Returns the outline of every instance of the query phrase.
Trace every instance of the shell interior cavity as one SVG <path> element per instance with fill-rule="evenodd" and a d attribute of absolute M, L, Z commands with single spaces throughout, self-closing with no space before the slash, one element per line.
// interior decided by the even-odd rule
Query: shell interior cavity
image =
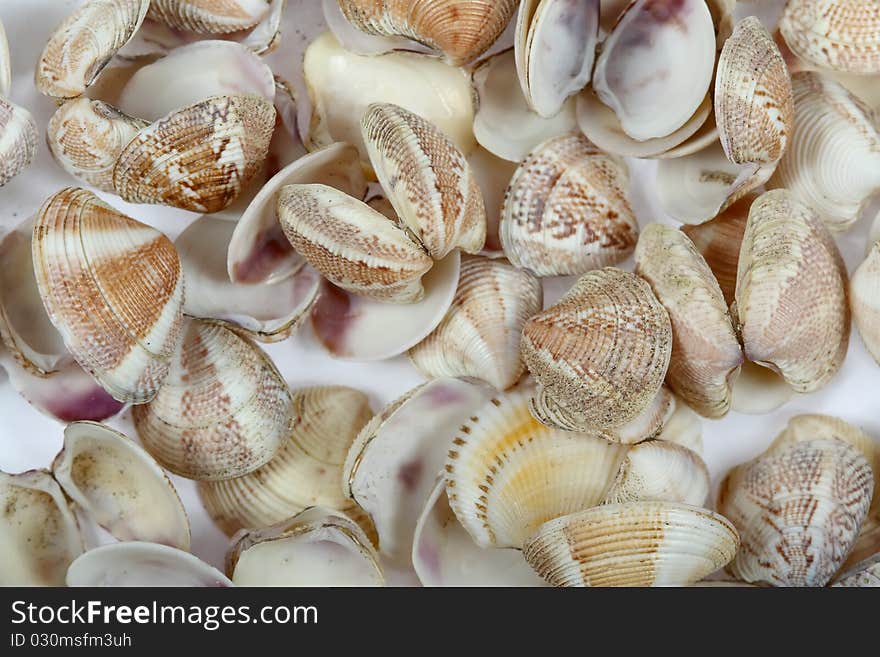
<path fill-rule="evenodd" d="M 269 0 L 154 0 L 150 6 L 149 17 L 162 22 L 173 28 L 203 34 L 222 34 L 246 29 L 257 25 L 270 10 Z"/>

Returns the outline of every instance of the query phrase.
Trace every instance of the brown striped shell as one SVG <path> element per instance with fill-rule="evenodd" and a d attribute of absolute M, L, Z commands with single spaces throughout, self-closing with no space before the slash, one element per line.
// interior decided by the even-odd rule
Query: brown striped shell
<path fill-rule="evenodd" d="M 152 0 L 148 14 L 149 18 L 160 21 L 173 28 L 203 34 L 223 34 L 247 29 L 256 25 L 266 16 L 270 8 L 268 0 Z"/>
<path fill-rule="evenodd" d="M 171 357 L 181 331 L 184 284 L 178 255 L 172 243 L 162 233 L 119 212 L 85 189 L 67 188 L 52 196 L 39 211 L 34 227 L 32 249 L 36 279 L 47 312 L 71 354 L 113 397 L 121 401 L 143 403 L 153 398 L 169 371 Z"/>
<path fill-rule="evenodd" d="M 20 107 L 0 96 L 0 188 L 30 165 L 36 154 L 38 137 L 38 130 L 33 117 L 26 109 Z"/>
<path fill-rule="evenodd" d="M 638 224 L 627 197 L 628 176 L 624 163 L 603 153 L 581 134 L 567 134 L 547 140 L 530 153 L 513 175 L 505 198 L 500 226 L 500 236 L 505 254 L 514 265 L 531 270 L 538 276 L 579 275 L 590 270 L 619 263 L 632 253 L 638 236 Z"/>

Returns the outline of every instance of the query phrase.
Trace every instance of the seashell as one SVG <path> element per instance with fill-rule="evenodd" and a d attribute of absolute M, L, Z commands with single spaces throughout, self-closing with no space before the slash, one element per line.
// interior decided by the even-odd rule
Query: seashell
<path fill-rule="evenodd" d="M 440 129 L 419 116 L 401 107 L 389 104 L 372 104 L 362 118 L 363 138 L 373 167 L 387 197 L 398 214 L 399 224 L 407 229 L 435 260 L 441 260 L 455 249 L 474 254 L 482 250 L 486 239 L 486 214 L 481 192 L 465 156 Z"/>
<path fill-rule="evenodd" d="M 653 156 L 656 159 L 671 159 L 691 155 L 710 146 L 718 140 L 719 136 L 714 114 L 710 114 L 707 118 L 702 119 L 703 104 L 695 117 L 703 122 L 693 134 L 677 145 L 670 148 L 663 152 Z M 711 106 L 708 96 L 706 101 Z M 650 142 L 643 142 L 646 144 Z"/>
<path fill-rule="evenodd" d="M 688 237 L 681 231 L 654 223 L 646 227 L 642 233 L 635 254 L 637 274 L 648 281 L 658 299 L 668 312 L 672 327 L 672 350 L 666 381 L 673 391 L 698 413 L 711 418 L 723 417 L 730 408 L 732 383 L 743 360 L 742 351 L 720 288 L 711 270 Z"/>
<path fill-rule="evenodd" d="M 124 114 L 114 107 L 102 101 L 82 97 L 65 103 L 52 115 L 47 128 L 47 141 L 55 161 L 66 171 L 78 179 L 103 191 L 114 192 L 113 181 L 113 172 L 116 161 L 125 147 L 148 123 Z"/>
<path fill-rule="evenodd" d="M 272 53 L 280 44 L 282 33 L 282 24 L 288 0 L 268 0 L 269 8 L 263 19 L 240 39 L 240 43 L 248 48 L 257 55 L 264 55 Z M 239 33 L 233 33 L 234 38 L 238 38 Z"/>
<path fill-rule="evenodd" d="M 875 588 L 880 587 L 880 552 L 873 556 L 857 564 L 843 573 L 837 576 L 831 586 L 836 587 L 848 587 Z"/>
<path fill-rule="evenodd" d="M 703 0 L 683 0 L 673 3 L 662 0 L 637 0 L 628 7 L 604 42 L 593 72 L 593 88 L 602 102 L 614 110 L 625 133 L 638 141 L 667 136 L 684 126 L 697 110 L 704 99 L 711 83 L 715 59 L 716 37 L 711 13 Z"/>
<path fill-rule="evenodd" d="M 796 393 L 777 371 L 748 361 L 744 361 L 739 374 L 734 381 L 731 393 L 731 410 L 739 413 L 759 415 L 771 412 L 779 408 L 794 398 Z"/>
<path fill-rule="evenodd" d="M 777 371 L 796 392 L 811 392 L 819 389 L 834 376 L 843 363 L 849 342 L 850 316 L 847 301 L 847 277 L 846 268 L 834 241 L 814 211 L 785 190 L 776 190 L 762 195 L 752 204 L 741 250 L 736 291 L 736 305 L 745 357 L 749 360 Z"/>
<path fill-rule="evenodd" d="M 346 19 L 356 28 L 368 34 L 383 36 L 401 36 L 414 40 L 442 53 L 451 64 L 458 66 L 474 60 L 491 46 L 506 28 L 517 8 L 517 0 L 500 0 L 495 2 L 483 0 L 412 0 L 408 2 L 361 0 L 339 0 L 339 5 Z"/>
<path fill-rule="evenodd" d="M 524 548 L 525 558 L 539 575 L 555 586 L 683 586 L 697 582 L 729 562 L 736 554 L 739 543 L 736 529 L 726 518 L 709 510 L 683 504 L 667 502 L 632 502 L 624 504 L 600 506 L 547 522 L 529 539 Z"/>
<path fill-rule="evenodd" d="M 0 529 L 0 541 L 4 556 L 0 566 L 0 586 L 62 586 L 68 565 L 82 553 L 83 546 L 77 522 L 60 487 L 48 472 L 39 469 L 18 474 L 0 473 Z"/>
<path fill-rule="evenodd" d="M 557 304 L 530 319 L 525 325 L 521 346 L 525 363 L 546 394 L 540 395 L 540 408 L 533 406 L 533 413 L 546 422 L 555 422 L 554 416 L 574 418 L 587 429 L 609 429 L 623 425 L 644 411 L 660 390 L 669 362 L 672 343 L 671 326 L 667 312 L 654 296 L 648 284 L 634 275 L 614 268 L 606 268 L 585 274 Z M 620 363 L 627 363 L 626 371 L 621 371 Z"/>
<path fill-rule="evenodd" d="M 172 483 L 152 457 L 122 434 L 101 424 L 90 422 L 73 422 L 64 429 L 64 447 L 54 460 L 52 467 L 53 475 L 67 494 L 89 518 L 122 541 L 147 540 L 185 550 L 190 548 L 190 526 L 186 512 Z"/>
<path fill-rule="evenodd" d="M 30 165 L 36 153 L 38 129 L 31 113 L 0 96 L 0 188 Z"/>
<path fill-rule="evenodd" d="M 10 49 L 5 30 L 0 20 L 0 96 L 5 97 L 9 96 L 12 84 L 12 74 Z"/>
<path fill-rule="evenodd" d="M 122 214 L 86 190 L 67 188 L 52 196 L 39 211 L 34 226 L 32 249 L 36 278 L 46 311 L 73 357 L 117 400 L 141 404 L 152 399 L 168 372 L 170 359 L 181 330 L 184 285 L 177 253 L 171 241 L 156 230 Z"/>
<path fill-rule="evenodd" d="M 131 541 L 109 544 L 94 548 L 83 554 L 72 563 L 67 571 L 66 584 L 70 587 L 229 587 L 234 584 L 216 569 L 189 553 L 175 548 L 155 543 Z"/>
<path fill-rule="evenodd" d="M 290 390 L 268 356 L 248 340 L 221 326 L 197 320 L 186 320 L 182 337 L 172 357 L 168 378 L 153 401 L 132 408 L 134 424 L 143 445 L 162 466 L 180 476 L 205 481 L 228 479 L 248 474 L 266 463 L 278 452 L 289 433 L 292 421 Z"/>
<path fill-rule="evenodd" d="M 628 177 L 625 165 L 599 151 L 582 135 L 569 134 L 554 138 L 537 147 L 522 163 L 512 178 L 504 204 L 499 232 L 506 256 L 515 266 L 529 269 L 539 276 L 580 275 L 590 270 L 619 263 L 632 253 L 638 236 L 638 225 L 627 197 Z"/>
<path fill-rule="evenodd" d="M 473 130 L 474 116 L 473 92 L 468 73 L 433 58 L 413 53 L 393 53 L 372 57 L 357 55 L 344 49 L 331 34 L 323 34 L 311 42 L 304 55 L 303 71 L 311 102 L 311 114 L 301 122 L 306 145 L 313 150 L 338 141 L 348 142 L 358 147 L 365 166 L 369 167 L 367 152 L 361 134 L 361 118 L 372 103 L 391 103 L 407 108 L 435 125 L 454 142 L 463 153 L 469 153 L 475 145 Z"/>
<path fill-rule="evenodd" d="M 880 125 L 872 110 L 840 84 L 819 73 L 806 71 L 792 75 L 795 114 L 791 145 L 783 157 L 775 175 L 768 186 L 789 189 L 795 197 L 814 208 L 832 231 L 846 230 L 858 219 L 869 198 L 880 190 Z"/>
<path fill-rule="evenodd" d="M 880 8 L 871 0 L 857 0 L 846 2 L 835 0 L 795 0 L 786 4 L 779 26 L 786 43 L 798 56 L 822 68 L 861 74 L 880 73 Z"/>
<path fill-rule="evenodd" d="M 295 516 L 272 526 L 240 532 L 226 555 L 226 572 L 237 586 L 324 587 L 384 586 L 384 577 L 375 551 L 363 530 L 342 513 L 319 507 L 312 507 Z"/>
<path fill-rule="evenodd" d="M 517 167 L 517 163 L 502 159 L 497 157 L 482 147 L 478 147 L 468 156 L 468 160 L 484 200 L 487 222 L 487 232 L 485 245 L 481 255 L 492 258 L 500 258 L 504 256 L 499 232 L 502 212 L 508 185 Z"/>
<path fill-rule="evenodd" d="M 385 217 L 362 202 L 334 188 L 316 184 L 284 186 L 278 197 L 278 215 L 285 234 L 295 249 L 331 283 L 362 296 L 391 303 L 404 304 L 420 301 L 425 295 L 421 278 L 433 265 L 432 259 L 399 228 Z"/>
<path fill-rule="evenodd" d="M 457 293 L 446 315 L 437 328 L 424 340 L 409 351 L 410 359 L 419 371 L 427 377 L 471 377 L 485 381 L 499 390 L 507 389 L 517 382 L 525 370 L 520 354 L 519 342 L 523 326 L 528 319 L 543 308 L 543 292 L 539 279 L 502 261 L 473 257 L 463 259 Z"/>
<path fill-rule="evenodd" d="M 200 482 L 198 489 L 200 497 L 209 514 L 223 531 L 230 536 L 245 527 L 263 527 L 284 521 L 314 505 L 345 512 L 355 520 L 360 512 L 342 492 L 343 464 L 351 445 L 359 432 L 372 417 L 368 399 L 359 391 L 341 386 L 306 388 L 294 394 L 292 403 L 294 420 L 292 431 L 276 455 L 262 467 L 247 475 L 224 481 Z"/>
<path fill-rule="evenodd" d="M 412 40 L 401 36 L 382 36 L 363 32 L 349 22 L 337 0 L 321 0 L 324 21 L 333 35 L 346 50 L 359 55 L 373 56 L 401 50 L 429 53 L 434 52 L 429 48 Z"/>
<path fill-rule="evenodd" d="M 263 97 L 238 95 L 214 97 L 175 111 L 144 129 L 124 148 L 118 159 L 114 170 L 113 181 L 116 191 L 124 200 L 135 203 L 158 203 L 202 213 L 216 212 L 225 208 L 239 195 L 245 183 L 256 174 L 266 156 L 275 121 L 275 108 Z"/>
<path fill-rule="evenodd" d="M 474 69 L 472 80 L 479 102 L 473 124 L 474 136 L 481 146 L 498 157 L 518 164 L 537 146 L 553 137 L 571 132 L 577 128 L 576 117 L 576 102 L 574 98 L 569 98 L 552 118 L 541 117 L 530 108 L 521 90 L 516 86 L 509 83 L 516 72 L 515 56 L 513 50 L 507 50 L 487 59 Z"/>
<path fill-rule="evenodd" d="M 184 30 L 201 34 L 222 34 L 246 29 L 257 25 L 266 15 L 269 10 L 268 0 L 153 0 L 148 14 L 151 19 L 160 21 L 175 29 Z"/>
<path fill-rule="evenodd" d="M 866 258 L 853 273 L 849 288 L 849 298 L 852 315 L 859 333 L 866 348 L 873 358 L 880 364 L 880 242 L 874 242 Z"/>
<path fill-rule="evenodd" d="M 144 19 L 150 6 L 150 0 L 88 0 L 64 20 L 53 32 L 38 61 L 35 76 L 36 87 L 42 94 L 59 99 L 76 98 L 84 93 L 114 56 L 118 50 L 128 42 L 138 30 Z"/>
<path fill-rule="evenodd" d="M 370 515 L 378 533 L 380 552 L 395 563 L 408 565 L 411 558 L 415 528 L 425 503 L 435 484 L 435 478 L 442 468 L 456 428 L 489 399 L 489 387 L 476 385 L 457 379 L 435 379 L 411 391 L 385 408 L 364 427 L 350 449 L 343 470 L 343 491 Z"/>
<path fill-rule="evenodd" d="M 632 420 L 615 428 L 589 431 L 611 442 L 627 444 L 635 444 L 656 437 L 661 431 L 673 413 L 676 402 L 675 397 L 666 386 L 662 386 L 658 392 L 643 411 Z M 578 424 L 574 423 L 570 428 L 565 426 L 558 427 L 566 430 L 579 431 Z M 540 405 L 534 403 L 533 408 Z M 539 417 L 539 421 L 544 421 Z"/>
<path fill-rule="evenodd" d="M 680 445 L 699 455 L 703 455 L 704 449 L 700 416 L 680 400 L 677 399 L 672 412 L 656 437 L 657 440 L 665 441 Z"/>
<path fill-rule="evenodd" d="M 840 567 L 852 548 L 868 509 L 874 484 L 870 465 L 859 450 L 843 441 L 817 439 L 785 444 L 733 469 L 723 483 L 718 501 L 719 511 L 729 517 L 740 532 L 743 547 L 728 568 L 733 575 L 748 582 L 764 582 L 778 586 L 824 586 Z"/>

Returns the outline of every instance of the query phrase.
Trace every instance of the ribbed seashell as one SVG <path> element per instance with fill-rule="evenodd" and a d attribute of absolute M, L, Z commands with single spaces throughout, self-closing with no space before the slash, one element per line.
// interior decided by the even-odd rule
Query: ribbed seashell
<path fill-rule="evenodd" d="M 406 227 L 433 258 L 440 261 L 455 248 L 474 255 L 483 249 L 486 238 L 486 214 L 481 192 L 468 162 L 463 154 L 439 128 L 417 115 L 399 106 L 388 104 L 372 104 L 362 118 L 363 138 L 373 167 L 387 197 L 396 211 L 402 227 Z"/>
<path fill-rule="evenodd" d="M 708 469 L 700 455 L 686 447 L 665 440 L 652 440 L 629 447 L 615 478 L 603 500 L 607 505 L 642 500 L 666 500 L 701 506 L 705 503 L 710 491 L 710 481 Z"/>
<path fill-rule="evenodd" d="M 672 350 L 666 381 L 675 393 L 697 412 L 706 417 L 715 418 L 724 416 L 730 408 L 732 383 L 743 360 L 742 350 L 721 290 L 711 270 L 692 242 L 682 231 L 654 223 L 643 229 L 635 254 L 636 272 L 650 284 L 657 298 L 668 312 L 672 327 Z"/>
<path fill-rule="evenodd" d="M 150 6 L 150 0 L 88 0 L 63 21 L 53 32 L 38 61 L 35 77 L 37 89 L 45 95 L 61 99 L 79 97 L 91 85 L 120 48 L 126 44 L 140 27 Z"/>
<path fill-rule="evenodd" d="M 851 278 L 849 290 L 849 299 L 853 318 L 864 345 L 873 358 L 880 364 L 880 242 L 875 242 L 864 260 L 855 271 Z"/>
<path fill-rule="evenodd" d="M 781 33 L 789 47 L 800 57 L 820 67 L 860 74 L 880 73 L 880 7 L 871 0 L 794 0 L 787 3 L 779 25 Z"/>
<path fill-rule="evenodd" d="M 5 30 L 0 20 L 0 96 L 5 97 L 9 95 L 12 83 L 12 74 L 10 49 Z"/>
<path fill-rule="evenodd" d="M 627 197 L 628 174 L 623 163 L 601 152 L 582 135 L 569 134 L 554 138 L 540 145 L 522 162 L 511 180 L 503 208 L 499 232 L 505 254 L 514 265 L 531 270 L 538 276 L 579 275 L 590 270 L 619 263 L 632 253 L 638 236 L 638 224 Z"/>
<path fill-rule="evenodd" d="M 236 538 L 226 554 L 226 573 L 237 586 L 284 587 L 329 587 L 384 586 L 384 578 L 377 554 L 363 530 L 345 515 L 336 511 L 319 507 L 312 507 L 295 516 L 268 527 L 243 531 Z"/>
<path fill-rule="evenodd" d="M 741 250 L 735 298 L 742 342 L 746 359 L 777 371 L 796 392 L 812 392 L 819 389 L 833 377 L 841 366 L 847 351 L 851 321 L 847 297 L 847 274 L 845 265 L 834 241 L 816 213 L 785 190 L 775 190 L 762 195 L 752 204 Z"/>
<path fill-rule="evenodd" d="M 119 155 L 140 130 L 148 126 L 147 122 L 126 115 L 107 103 L 83 97 L 66 102 L 52 115 L 47 128 L 47 142 L 54 158 L 63 169 L 75 177 L 104 191 L 113 192 L 113 170 Z"/>
<path fill-rule="evenodd" d="M 589 431 L 611 442 L 626 444 L 636 444 L 657 437 L 673 414 L 676 404 L 675 395 L 664 385 L 641 413 L 631 420 L 614 428 Z M 577 431 L 581 430 L 578 422 L 569 427 L 565 426 L 558 427 L 566 430 Z M 543 405 L 539 402 L 534 402 L 532 409 Z"/>
<path fill-rule="evenodd" d="M 735 467 L 723 482 L 718 501 L 718 510 L 729 517 L 740 532 L 742 547 L 729 568 L 733 575 L 748 582 L 764 582 L 779 586 L 824 586 L 841 566 L 852 548 L 868 510 L 874 485 L 871 467 L 859 449 L 842 441 L 817 439 L 792 443 L 770 450 L 752 461 Z"/>
<path fill-rule="evenodd" d="M 714 98 L 715 118 L 724 152 L 731 161 L 738 164 L 755 163 L 766 164 L 778 161 L 783 155 L 793 128 L 794 112 L 790 74 L 783 59 L 771 36 L 756 16 L 749 16 L 736 25 L 732 35 L 725 42 L 718 61 Z"/>
<path fill-rule="evenodd" d="M 633 274 L 612 267 L 587 273 L 555 305 L 530 319 L 525 325 L 521 346 L 525 363 L 544 391 L 542 408 L 533 410 L 544 422 L 552 422 L 553 416 L 577 416 L 584 429 L 608 429 L 624 425 L 645 410 L 660 390 L 669 362 L 672 345 L 672 333 L 668 313 L 657 300 L 647 283 Z"/>
<path fill-rule="evenodd" d="M 175 488 L 164 472 L 150 455 L 123 434 L 101 424 L 90 422 L 74 422 L 65 427 L 63 448 L 53 461 L 52 472 L 66 493 L 91 520 L 109 531 L 113 536 L 122 541 L 139 540 L 159 543 L 184 550 L 190 549 L 190 527 L 188 517 Z"/>
<path fill-rule="evenodd" d="M 795 114 L 791 142 L 768 186 L 789 189 L 795 196 L 815 209 L 832 231 L 846 230 L 858 219 L 869 198 L 880 190 L 880 127 L 877 116 L 867 105 L 830 77 L 817 72 L 806 71 L 792 74 Z"/>
<path fill-rule="evenodd" d="M 834 587 L 880 588 L 880 553 L 874 554 L 874 556 L 856 564 L 841 574 L 836 577 L 832 585 Z"/>
<path fill-rule="evenodd" d="M 539 575 L 555 586 L 601 587 L 610 586 L 683 586 L 696 582 L 727 564 L 736 554 L 739 543 L 736 529 L 726 518 L 709 510 L 688 505 L 668 502 L 631 502 L 593 508 L 547 522 L 527 542 L 524 548 L 525 558 Z"/>
<path fill-rule="evenodd" d="M 214 97 L 175 111 L 139 132 L 120 154 L 114 169 L 113 182 L 116 192 L 126 201 L 137 203 L 158 203 L 202 213 L 216 212 L 225 208 L 237 198 L 246 182 L 256 174 L 266 157 L 277 114 L 272 103 L 260 96 L 237 95 Z"/>
<path fill-rule="evenodd" d="M 47 312 L 71 354 L 115 399 L 138 404 L 152 399 L 168 373 L 172 354 L 181 331 L 184 284 L 177 253 L 172 243 L 162 233 L 119 212 L 87 190 L 68 188 L 52 196 L 39 211 L 34 228 L 32 247 L 36 279 Z"/>
<path fill-rule="evenodd" d="M 517 8 L 517 0 L 380 0 L 338 0 L 343 13 L 352 25 L 366 33 L 382 36 L 404 36 L 442 52 L 453 65 L 462 65 L 474 60 L 491 46 L 506 28 Z"/>
<path fill-rule="evenodd" d="M 272 526 L 314 505 L 342 511 L 356 519 L 358 510 L 342 492 L 343 466 L 348 450 L 359 432 L 373 416 L 367 397 L 357 390 L 339 386 L 306 389 L 293 394 L 293 429 L 276 455 L 262 467 L 244 476 L 224 481 L 200 482 L 198 489 L 202 502 L 217 525 L 230 536 L 242 528 Z"/>
<path fill-rule="evenodd" d="M 164 467 L 176 474 L 193 479 L 210 481 L 234 478 L 250 473 L 266 463 L 277 453 L 289 435 L 292 420 L 291 395 L 285 382 L 267 355 L 247 339 L 221 326 L 197 320 L 186 320 L 182 337 L 171 359 L 171 369 L 167 379 L 152 402 L 132 407 L 133 420 L 142 444 Z"/>
<path fill-rule="evenodd" d="M 30 165 L 36 153 L 38 129 L 31 113 L 0 96 L 0 188 Z"/>
<path fill-rule="evenodd" d="M 76 519 L 60 487 L 47 471 L 35 470 L 16 474 L 0 473 L 0 541 L 4 556 L 0 563 L 0 586 L 63 586 L 66 572 L 70 563 L 82 553 L 83 545 Z"/>
<path fill-rule="evenodd" d="M 387 218 L 364 203 L 334 188 L 316 184 L 295 184 L 284 187 L 278 197 L 278 216 L 285 234 L 295 250 L 332 283 L 348 291 L 371 299 L 400 304 L 411 303 L 421 300 L 425 294 L 421 278 L 433 265 L 431 258 L 402 230 Z"/>
<path fill-rule="evenodd" d="M 507 389 L 517 382 L 525 370 L 520 354 L 520 336 L 525 322 L 543 308 L 543 292 L 540 281 L 527 272 L 517 269 L 506 262 L 476 257 L 463 259 L 458 288 L 453 303 L 440 325 L 424 340 L 408 352 L 417 369 L 428 377 L 461 376 L 484 380 L 499 390 Z"/>
<path fill-rule="evenodd" d="M 173 28 L 203 34 L 223 34 L 247 29 L 256 25 L 264 18 L 270 8 L 268 0 L 152 0 L 148 14 L 151 19 L 163 22 Z"/>

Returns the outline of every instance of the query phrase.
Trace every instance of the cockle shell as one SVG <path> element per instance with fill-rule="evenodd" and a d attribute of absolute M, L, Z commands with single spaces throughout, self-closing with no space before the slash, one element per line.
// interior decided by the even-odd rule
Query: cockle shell
<path fill-rule="evenodd" d="M 339 5 L 346 18 L 357 28 L 367 33 L 382 36 L 402 36 L 415 40 L 443 53 L 450 62 L 458 66 L 474 60 L 491 46 L 505 29 L 516 10 L 518 0 L 379 0 L 339 0 Z"/>
<path fill-rule="evenodd" d="M 555 305 L 530 319 L 525 326 L 521 345 L 524 359 L 530 371 L 544 390 L 542 408 L 532 408 L 543 422 L 553 422 L 553 415 L 572 418 L 585 429 L 608 429 L 623 425 L 644 411 L 660 390 L 669 362 L 672 345 L 672 333 L 668 313 L 657 300 L 647 283 L 634 275 L 612 267 L 587 273 Z M 625 371 L 619 366 L 626 363 Z"/>
<path fill-rule="evenodd" d="M 226 554 L 226 572 L 237 586 L 324 587 L 384 586 L 384 577 L 375 550 L 363 530 L 342 513 L 319 507 L 312 507 L 273 526 L 241 531 Z"/>
<path fill-rule="evenodd" d="M 34 227 L 32 250 L 36 278 L 46 311 L 71 354 L 116 399 L 140 404 L 152 399 L 168 372 L 170 359 L 180 334 L 184 289 L 178 255 L 172 243 L 163 234 L 117 211 L 86 190 L 69 188 L 52 196 L 39 211 Z"/>
<path fill-rule="evenodd" d="M 346 50 L 359 55 L 373 56 L 398 51 L 423 52 L 427 54 L 435 53 L 431 48 L 415 41 L 402 36 L 386 36 L 367 33 L 356 27 L 347 19 L 337 0 L 321 0 L 324 21 L 334 36 Z"/>
<path fill-rule="evenodd" d="M 84 550 L 77 522 L 60 487 L 47 471 L 34 470 L 17 474 L 0 473 L 0 543 L 5 558 L 0 562 L 0 586 L 62 586 L 68 566 Z"/>
<path fill-rule="evenodd" d="M 84 97 L 66 102 L 52 115 L 47 128 L 47 142 L 55 160 L 64 170 L 79 179 L 103 191 L 114 192 L 113 181 L 113 170 L 119 156 L 125 147 L 148 122 L 128 116 L 109 104 Z"/>
<path fill-rule="evenodd" d="M 820 388 L 834 376 L 843 363 L 849 342 L 850 313 L 847 301 L 847 275 L 845 265 L 834 241 L 816 213 L 785 190 L 775 190 L 762 195 L 752 204 L 742 244 L 735 297 L 743 348 L 747 359 L 778 372 L 796 392 L 811 392 Z"/>
<path fill-rule="evenodd" d="M 440 260 L 456 249 L 476 255 L 486 242 L 486 214 L 481 192 L 468 162 L 463 154 L 439 128 L 417 115 L 399 106 L 388 104 L 374 104 L 368 108 L 362 119 L 363 138 L 373 167 L 387 197 L 396 211 L 400 225 L 406 228 L 435 260 Z"/>
<path fill-rule="evenodd" d="M 701 415 L 715 418 L 724 416 L 730 408 L 732 383 L 743 360 L 742 350 L 721 290 L 711 270 L 688 237 L 681 231 L 655 223 L 646 227 L 641 234 L 635 255 L 637 274 L 648 281 L 658 299 L 668 311 L 672 326 L 672 350 L 666 381 L 675 393 Z"/>
<path fill-rule="evenodd" d="M 142 23 L 150 6 L 150 0 L 87 0 L 55 29 L 41 55 L 36 68 L 35 80 L 37 88 L 41 93 L 59 99 L 80 97 L 94 81 L 120 48 L 130 40 Z"/>
<path fill-rule="evenodd" d="M 214 97 L 175 111 L 144 129 L 124 148 L 116 163 L 113 176 L 114 188 L 124 200 L 135 203 L 158 203 L 202 213 L 218 212 L 228 206 L 240 193 L 245 183 L 256 174 L 266 156 L 274 127 L 276 114 L 274 106 L 263 97 L 248 95 Z"/>
<path fill-rule="evenodd" d="M 253 27 L 263 19 L 269 10 L 269 2 L 265 0 L 153 0 L 150 6 L 149 17 L 162 22 L 173 28 L 204 34 L 223 34 Z"/>
<path fill-rule="evenodd" d="M 875 360 L 880 364 L 880 242 L 875 242 L 866 257 L 853 274 L 850 283 L 849 293 L 850 305 L 855 323 L 865 347 Z"/>
<path fill-rule="evenodd" d="M 666 421 L 656 439 L 674 443 L 686 447 L 696 454 L 702 456 L 704 452 L 701 421 L 699 416 L 688 406 L 680 400 L 675 400 L 674 410 Z"/>
<path fill-rule="evenodd" d="M 165 467 L 176 474 L 198 480 L 223 480 L 245 475 L 268 462 L 282 446 L 289 433 L 292 420 L 290 390 L 268 356 L 247 339 L 219 325 L 187 319 L 181 338 L 171 360 L 171 368 L 167 379 L 152 402 L 132 407 L 134 423 L 143 446 Z"/>
<path fill-rule="evenodd" d="M 860 74 L 880 73 L 880 7 L 871 0 L 794 0 L 787 3 L 779 25 L 781 33 L 789 47 L 799 56 L 819 67 Z"/>
<path fill-rule="evenodd" d="M 880 587 L 880 552 L 863 561 L 856 564 L 835 578 L 832 586 L 837 587 L 849 587 L 876 588 Z"/>
<path fill-rule="evenodd" d="M 499 232 L 505 254 L 514 265 L 531 270 L 538 276 L 579 275 L 593 269 L 616 264 L 631 255 L 638 235 L 638 224 L 627 197 L 628 175 L 624 164 L 601 152 L 582 135 L 569 134 L 551 139 L 537 147 L 522 163 L 511 180 L 503 208 Z"/>
<path fill-rule="evenodd" d="M 31 113 L 0 96 L 0 188 L 30 165 L 36 153 L 38 129 Z"/>
<path fill-rule="evenodd" d="M 525 322 L 543 308 L 543 292 L 540 281 L 527 272 L 517 269 L 503 261 L 474 257 L 463 259 L 458 289 L 452 305 L 440 325 L 424 340 L 409 351 L 410 358 L 418 370 L 430 377 L 458 376 L 482 379 L 499 390 L 507 389 L 517 382 L 525 370 L 520 354 L 520 336 Z"/>
<path fill-rule="evenodd" d="M 728 563 L 736 553 L 739 542 L 736 529 L 726 518 L 706 509 L 679 503 L 649 501 L 600 506 L 546 522 L 528 541 L 524 548 L 525 558 L 539 575 L 555 586 L 683 586 L 697 582 Z"/>

